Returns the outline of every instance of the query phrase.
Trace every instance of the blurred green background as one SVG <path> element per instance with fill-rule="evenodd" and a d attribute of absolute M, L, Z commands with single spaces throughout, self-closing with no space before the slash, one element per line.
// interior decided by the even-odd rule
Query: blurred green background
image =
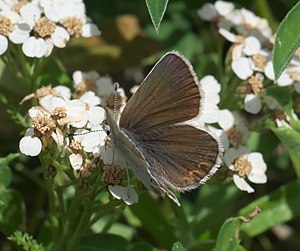
<path fill-rule="evenodd" d="M 44 77 L 39 81 L 46 85 L 70 84 L 73 71 L 78 70 L 85 71 L 96 70 L 102 75 L 109 75 L 125 89 L 128 96 L 130 87 L 139 84 L 159 57 L 169 50 L 177 50 L 191 61 L 199 78 L 207 74 L 213 74 L 220 83 L 227 78 L 222 68 L 229 45 L 212 28 L 210 23 L 202 21 L 197 14 L 197 10 L 207 1 L 197 0 L 170 0 L 158 35 L 152 24 L 144 1 L 136 0 L 86 0 L 87 13 L 102 32 L 102 36 L 89 39 L 74 39 L 66 49 L 58 49 L 56 56 L 51 58 L 43 72 Z M 294 180 L 295 174 L 285 150 L 271 132 L 263 131 L 252 133 L 248 144 L 249 148 L 263 153 L 268 166 L 268 182 L 255 188 L 256 192 L 250 195 L 238 191 L 231 182 L 202 188 L 184 195 L 186 201 L 181 209 L 170 203 L 157 204 L 145 193 L 141 198 L 140 203 L 128 209 L 119 217 L 119 223 L 114 225 L 111 231 L 125 238 L 142 238 L 154 246 L 167 249 L 180 235 L 182 243 L 206 243 L 191 250 L 211 250 L 212 246 L 209 240 L 215 238 L 223 222 L 228 218 L 239 214 L 240 209 L 264 195 L 268 195 L 282 185 Z M 4 66 L 0 61 L 0 119 L 0 158 L 8 154 L 18 152 L 18 142 L 24 132 L 22 126 L 16 124 L 12 117 L 18 112 L 26 113 L 29 103 L 21 106 L 17 103 L 28 93 Z M 255 251 L 265 250 L 269 251 L 292 250 L 299 250 L 300 244 L 300 209 L 300 196 L 296 186 L 293 194 L 273 194 L 265 200 L 271 202 L 279 198 L 286 203 L 293 202 L 290 208 L 293 212 L 288 221 L 276 228 L 271 228 L 253 235 L 241 235 L 245 245 Z M 37 188 L 36 184 L 26 176 L 26 172 L 20 172 L 22 165 L 38 175 L 39 159 L 21 157 L 18 161 L 12 162 L 13 178 L 12 187 L 21 193 L 26 205 L 20 203 L 14 210 L 26 211 L 27 219 L 27 231 L 34 236 L 39 236 L 41 223 L 46 213 L 42 210 L 47 208 L 47 196 L 44 190 Z M 293 5 L 299 1 L 293 0 L 253 1 L 241 0 L 232 2 L 238 7 L 244 7 L 263 17 L 267 18 L 274 32 L 279 23 Z M 4 250 L 11 250 L 4 234 L 0 232 L 0 246 Z M 248 119 L 255 122 L 256 117 L 252 115 Z M 194 225 L 187 222 L 191 219 L 195 219 Z M 272 210 L 266 219 L 272 219 Z M 14 224 L 7 223 L 13 230 Z M 193 236 L 189 235 L 189 230 L 193 232 Z"/>

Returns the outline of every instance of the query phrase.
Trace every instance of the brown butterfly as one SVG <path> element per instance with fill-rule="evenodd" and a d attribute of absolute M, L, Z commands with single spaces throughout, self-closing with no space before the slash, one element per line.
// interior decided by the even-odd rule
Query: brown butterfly
<path fill-rule="evenodd" d="M 205 128 L 190 123 L 188 122 L 201 114 L 201 102 L 204 95 L 196 75 L 189 61 L 177 52 L 173 51 L 166 54 L 159 60 L 127 103 L 120 117 L 119 126 L 107 109 L 107 120 L 110 127 L 114 153 L 120 155 L 146 187 L 160 194 L 166 194 L 176 203 L 180 205 L 172 190 L 183 192 L 193 189 L 206 182 L 208 178 L 217 171 L 221 163 L 223 149 L 219 139 Z"/>

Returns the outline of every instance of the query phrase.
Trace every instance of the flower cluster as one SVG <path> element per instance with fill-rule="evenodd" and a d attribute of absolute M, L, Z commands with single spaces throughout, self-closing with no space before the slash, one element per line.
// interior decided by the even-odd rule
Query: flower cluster
<path fill-rule="evenodd" d="M 256 114 L 260 112 L 262 108 L 262 102 L 265 102 L 266 95 L 265 91 L 267 83 L 274 81 L 274 76 L 273 67 L 271 59 L 272 50 L 274 45 L 274 35 L 266 19 L 261 18 L 257 16 L 252 12 L 244 8 L 236 9 L 233 3 L 221 1 L 217 1 L 213 4 L 207 2 L 198 12 L 199 16 L 204 20 L 213 22 L 217 28 L 219 33 L 228 41 L 232 43 L 229 56 L 232 70 L 243 82 L 244 109 L 251 114 Z M 275 84 L 279 86 L 288 86 L 293 85 L 296 92 L 300 93 L 300 66 L 299 53 L 296 53 L 295 57 L 288 66 Z"/>
<path fill-rule="evenodd" d="M 266 183 L 267 177 L 265 173 L 267 168 L 261 153 L 255 152 L 250 153 L 250 152 L 245 146 L 249 133 L 247 128 L 242 121 L 238 120 L 236 116 L 230 111 L 226 109 L 220 110 L 218 106 L 220 99 L 219 95 L 221 88 L 221 86 L 213 76 L 206 76 L 199 81 L 204 91 L 204 96 L 203 111 L 197 119 L 201 125 L 205 124 L 210 130 L 213 133 L 219 137 L 222 143 L 225 152 L 224 155 L 224 161 L 227 167 L 229 168 L 235 184 L 240 190 L 250 192 L 248 193 L 254 192 L 254 189 L 247 183 L 246 178 L 251 182 L 260 184 L 262 183 Z M 217 124 L 220 129 L 218 129 L 211 125 L 215 125 Z"/>
<path fill-rule="evenodd" d="M 122 88 L 115 89 L 111 79 L 107 77 L 102 77 L 96 72 L 86 72 L 76 71 L 73 75 L 75 92 L 72 94 L 70 88 L 63 86 L 58 86 L 54 87 L 48 86 L 40 88 L 36 92 L 25 97 L 21 103 L 29 99 L 33 98 L 37 99 L 37 105 L 29 109 L 28 113 L 30 118 L 30 127 L 26 132 L 24 137 L 20 140 L 19 147 L 22 153 L 29 156 L 36 156 L 43 152 L 51 156 L 53 159 L 60 158 L 61 162 L 67 161 L 72 169 L 79 174 L 78 181 L 80 185 L 84 185 L 100 163 L 102 167 L 102 182 L 116 199 L 123 199 L 125 203 L 129 204 L 136 203 L 138 199 L 137 194 L 133 189 L 121 186 L 124 170 L 117 166 L 112 165 L 112 153 L 107 136 L 106 128 L 104 122 L 106 117 L 104 108 L 110 108 L 115 100 L 117 112 L 126 104 L 126 97 Z M 112 104 L 107 100 L 111 100 Z"/>
<path fill-rule="evenodd" d="M 50 55 L 54 47 L 64 48 L 71 37 L 90 37 L 96 35 L 100 35 L 100 32 L 95 24 L 91 23 L 89 18 L 85 15 L 85 6 L 82 0 L 74 1 L 50 0 L 36 0 L 29 2 L 25 0 L 2 0 L 0 3 L 0 55 L 4 54 L 8 48 L 8 40 L 15 44 L 22 44 L 22 49 L 25 55 L 29 57 L 35 57 L 39 58 Z"/>

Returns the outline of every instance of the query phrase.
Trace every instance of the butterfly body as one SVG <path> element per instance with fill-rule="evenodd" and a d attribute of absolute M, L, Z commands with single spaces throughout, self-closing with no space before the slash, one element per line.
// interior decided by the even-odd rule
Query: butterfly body
<path fill-rule="evenodd" d="M 174 202 L 179 203 L 172 190 L 183 192 L 193 189 L 206 182 L 208 178 L 216 172 L 220 166 L 223 149 L 218 138 L 205 128 L 195 122 L 201 113 L 201 105 L 204 95 L 197 78 L 189 62 L 177 52 L 171 52 L 164 55 L 152 69 L 136 92 L 127 103 L 121 115 L 118 126 L 107 109 L 107 118 L 111 131 L 111 136 L 114 148 L 128 164 L 146 187 L 161 194 L 167 194 Z"/>

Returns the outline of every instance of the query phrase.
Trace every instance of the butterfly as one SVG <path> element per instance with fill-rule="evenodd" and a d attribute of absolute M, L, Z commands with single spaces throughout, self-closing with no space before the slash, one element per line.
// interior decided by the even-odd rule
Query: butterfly
<path fill-rule="evenodd" d="M 203 184 L 217 171 L 221 164 L 223 149 L 219 139 L 212 132 L 201 126 L 190 122 L 198 118 L 201 114 L 201 105 L 204 95 L 196 75 L 189 61 L 178 52 L 174 51 L 165 54 L 155 65 L 143 81 L 139 88 L 129 100 L 120 116 L 118 125 L 111 112 L 106 108 L 107 121 L 110 128 L 110 135 L 114 153 L 119 155 L 133 171 L 137 178 L 150 190 L 162 195 L 167 194 L 177 205 L 181 205 L 172 191 L 183 192 L 194 189 Z"/>

